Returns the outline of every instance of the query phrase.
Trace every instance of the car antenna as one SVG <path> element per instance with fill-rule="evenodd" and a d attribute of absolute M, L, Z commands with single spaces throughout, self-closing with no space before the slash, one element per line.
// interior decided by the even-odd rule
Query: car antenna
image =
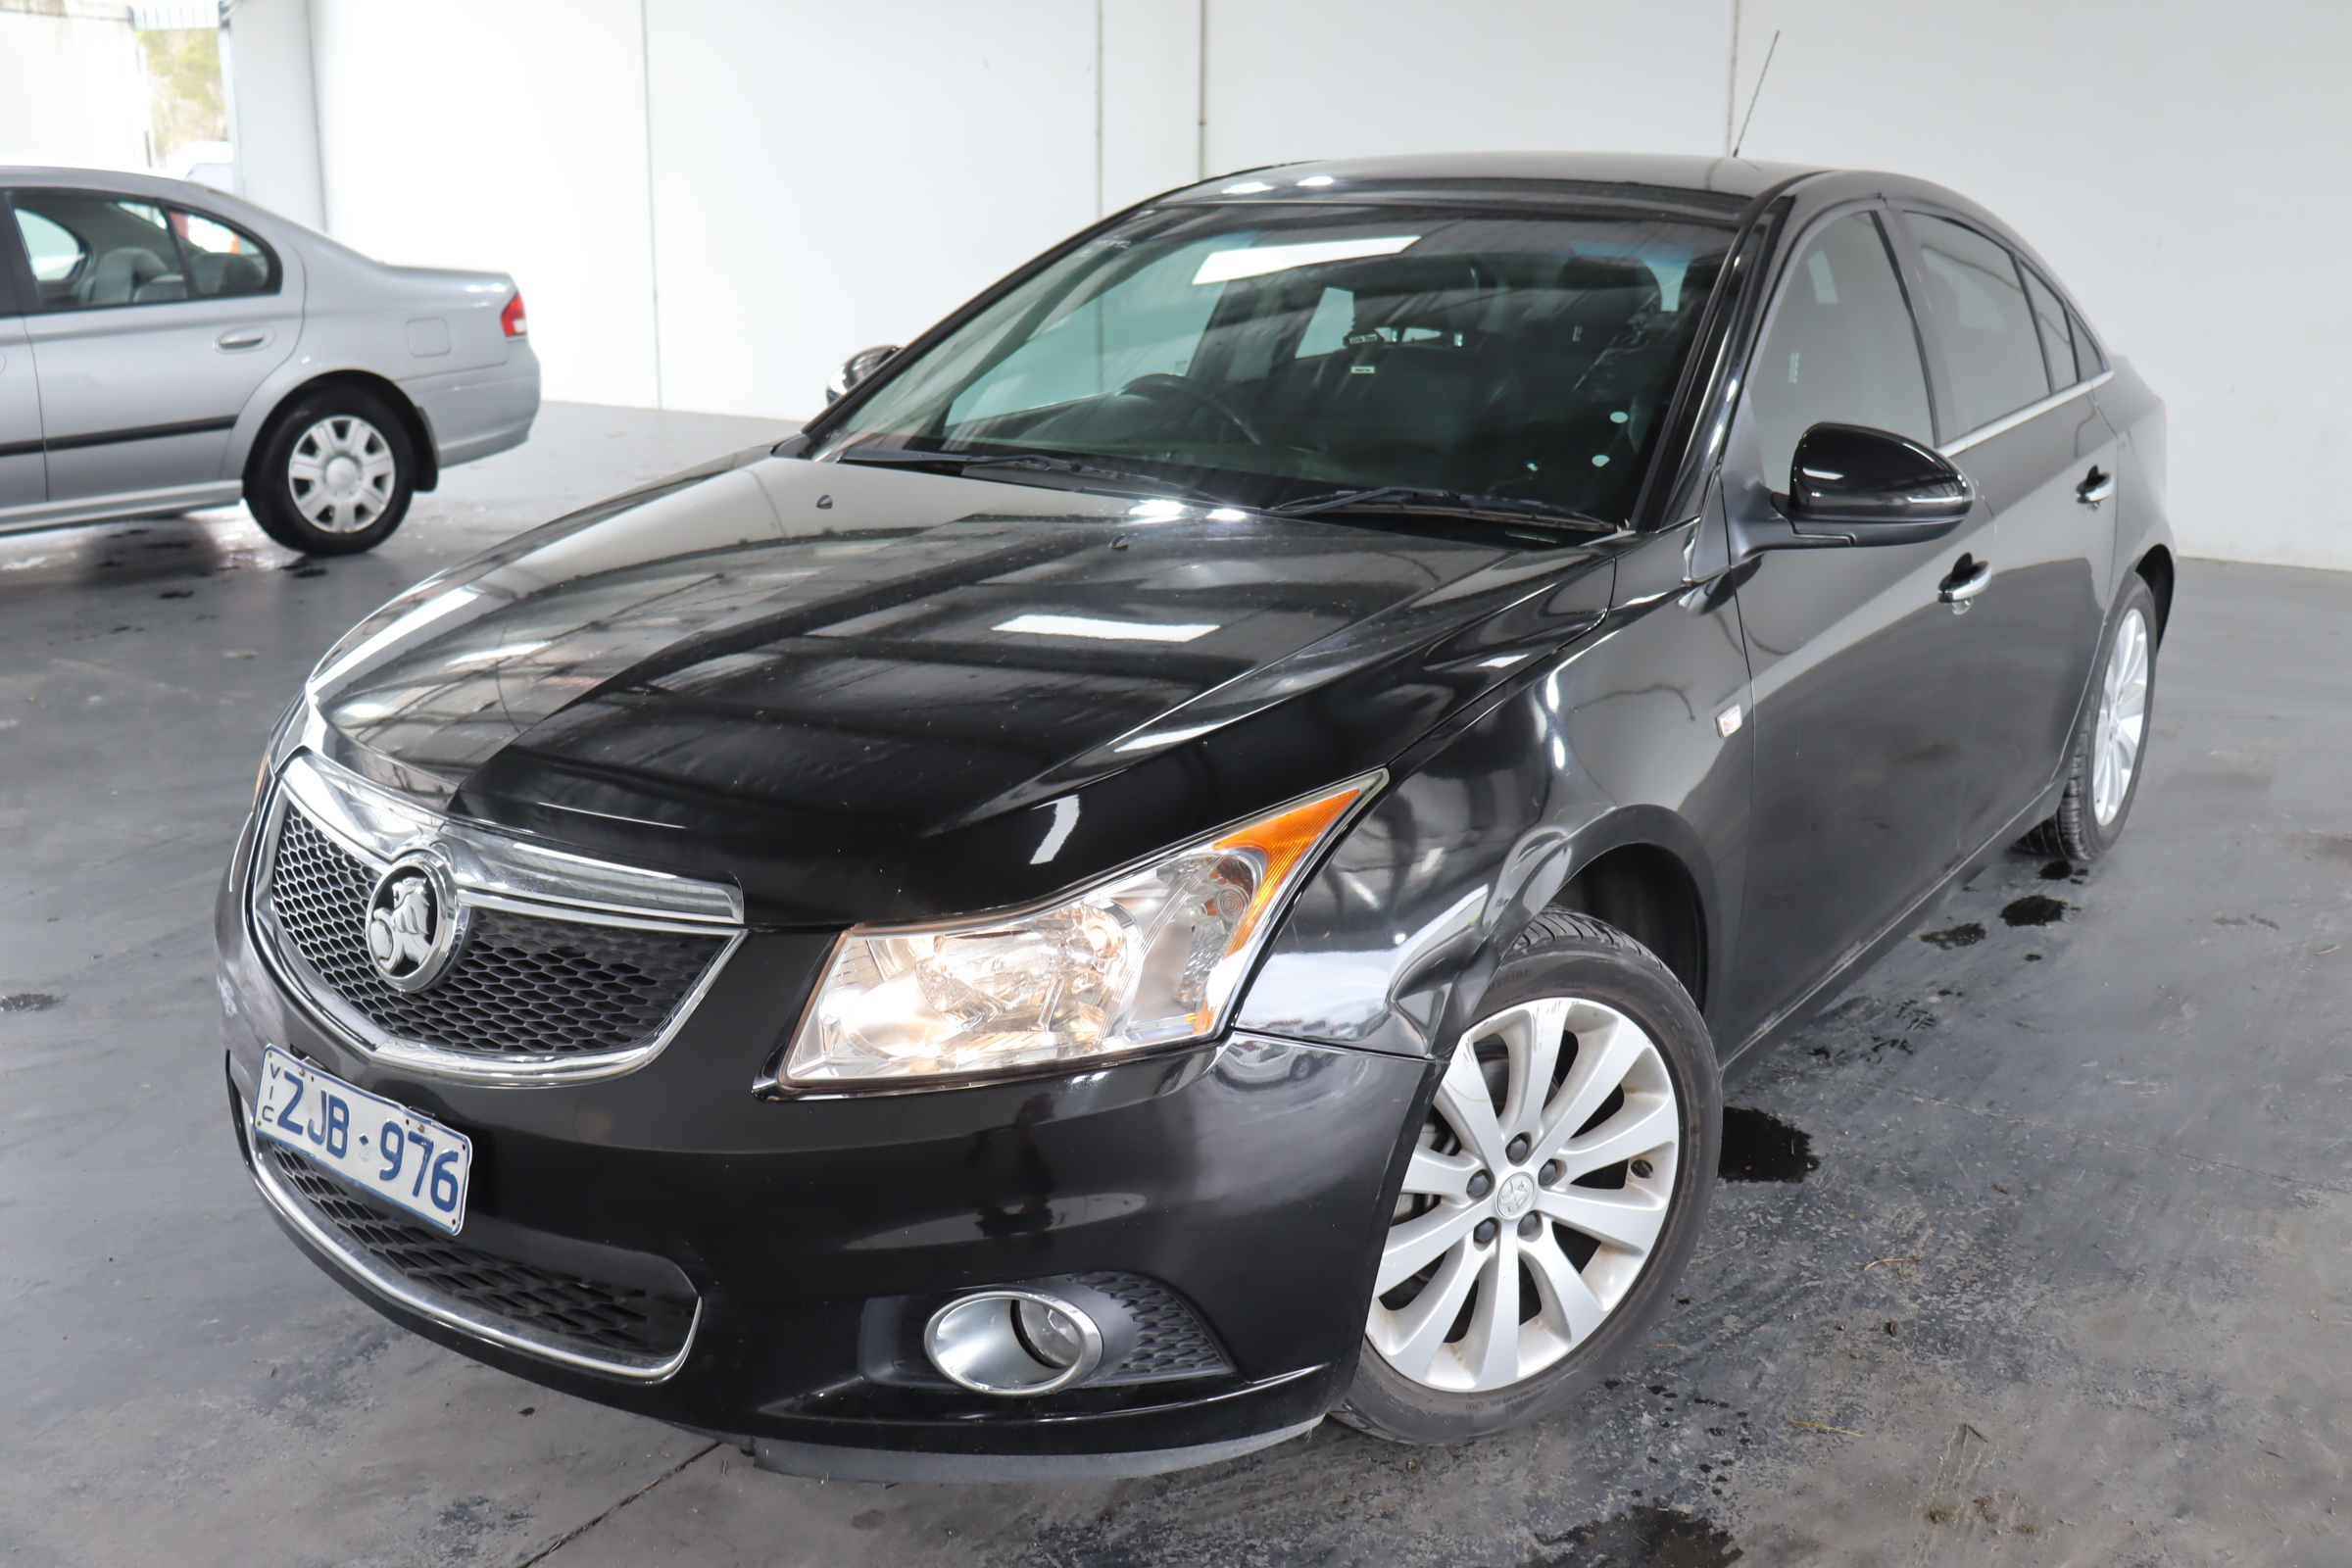
<path fill-rule="evenodd" d="M 1750 122 L 1781 35 L 1781 29 L 1776 29 L 1767 53 L 1767 57 L 1760 71 L 1746 115 L 1742 120 L 1739 136 L 1735 142 L 1731 155 L 1735 159 L 1739 158 Z"/>

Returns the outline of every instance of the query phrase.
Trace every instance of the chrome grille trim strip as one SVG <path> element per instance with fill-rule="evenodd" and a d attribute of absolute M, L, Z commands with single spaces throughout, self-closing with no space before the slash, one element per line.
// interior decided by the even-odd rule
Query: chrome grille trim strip
<path fill-rule="evenodd" d="M 612 1078 L 638 1069 L 667 1048 L 746 939 L 742 926 L 680 913 L 680 907 L 742 907 L 738 890 L 562 854 L 563 861 L 616 874 L 590 884 L 596 893 L 636 882 L 664 896 L 655 909 L 617 907 L 598 900 L 515 897 L 505 880 L 479 876 L 481 844 L 495 844 L 488 864 L 509 865 L 515 842 L 440 819 L 306 752 L 289 760 L 268 792 L 255 837 L 245 908 L 249 936 L 274 979 L 314 1022 L 350 1048 L 378 1063 L 451 1080 L 499 1087 L 551 1087 Z M 287 811 L 295 810 L 361 862 L 379 870 L 406 850 L 429 842 L 450 855 L 463 902 L 480 907 L 577 923 L 726 938 L 722 946 L 655 1035 L 624 1050 L 555 1054 L 460 1052 L 391 1034 L 361 1012 L 313 971 L 277 921 L 270 893 Z M 533 885 L 550 885 L 543 873 Z"/>
<path fill-rule="evenodd" d="M 591 858 L 440 817 L 306 750 L 288 760 L 279 774 L 279 786 L 299 801 L 314 822 L 363 859 L 381 868 L 407 850 L 430 842 L 447 854 L 462 889 L 560 906 L 569 918 L 578 910 L 602 909 L 634 923 L 664 919 L 739 926 L 745 917 L 741 893 L 734 887 Z"/>
<path fill-rule="evenodd" d="M 256 1186 L 272 1210 L 310 1244 L 376 1295 L 442 1325 L 494 1345 L 572 1367 L 645 1383 L 661 1382 L 676 1373 L 689 1359 L 703 1313 L 703 1300 L 699 1296 L 684 1342 L 674 1354 L 661 1361 L 616 1355 L 610 1358 L 586 1354 L 554 1339 L 522 1328 L 464 1313 L 417 1292 L 412 1285 L 314 1219 L 306 1204 L 285 1188 L 270 1166 L 265 1151 L 255 1147 L 250 1129 L 250 1105 L 239 1096 L 240 1131 Z"/>

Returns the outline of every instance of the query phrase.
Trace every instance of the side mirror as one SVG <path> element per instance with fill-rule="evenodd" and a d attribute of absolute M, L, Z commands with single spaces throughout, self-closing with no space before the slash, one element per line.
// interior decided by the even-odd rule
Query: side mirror
<path fill-rule="evenodd" d="M 1800 539 L 1862 545 L 1907 543 L 1936 538 L 1955 527 L 1969 514 L 1976 497 L 1967 479 L 1942 456 L 1916 441 L 1884 430 L 1826 421 L 1809 427 L 1794 449 L 1788 497 L 1775 499 Z"/>
<path fill-rule="evenodd" d="M 849 358 L 825 388 L 826 401 L 829 406 L 869 377 L 900 350 L 900 345 L 879 345 L 862 350 Z"/>

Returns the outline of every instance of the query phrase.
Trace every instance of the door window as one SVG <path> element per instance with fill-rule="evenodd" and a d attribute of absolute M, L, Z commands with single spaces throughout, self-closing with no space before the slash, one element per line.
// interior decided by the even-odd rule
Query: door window
<path fill-rule="evenodd" d="M 2023 272 L 2053 391 L 2069 387 L 2084 377 L 2069 323 L 2068 312 L 2053 290 L 2029 267 Z"/>
<path fill-rule="evenodd" d="M 209 216 L 142 201 L 82 192 L 22 191 L 13 197 L 18 224 L 30 257 L 40 308 L 50 312 L 153 304 L 274 291 L 278 278 L 276 260 L 254 236 Z"/>
<path fill-rule="evenodd" d="M 1979 428 L 2049 394 L 2053 386 L 2017 262 L 2005 248 L 1953 220 L 1915 214 L 1911 216 L 1925 268 L 1929 309 L 1937 323 L 1950 368 L 1962 432 Z"/>
<path fill-rule="evenodd" d="M 1750 372 L 1746 403 L 1767 481 L 1785 483 L 1799 436 L 1816 422 L 1835 421 L 1887 430 L 1927 443 L 1934 439 L 1926 378 L 1916 328 L 1879 220 L 1864 212 L 1831 222 L 1810 240 L 1788 273 L 1767 336 Z"/>

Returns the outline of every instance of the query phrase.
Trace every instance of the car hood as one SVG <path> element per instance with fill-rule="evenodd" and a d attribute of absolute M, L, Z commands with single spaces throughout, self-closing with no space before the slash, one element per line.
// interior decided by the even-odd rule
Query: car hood
<path fill-rule="evenodd" d="M 349 766 L 466 817 L 577 848 L 740 884 L 755 920 L 775 925 L 916 919 L 1026 902 L 1318 787 L 1385 765 L 1607 608 L 1606 549 L 1526 552 L 1463 540 L 869 466 L 774 458 L 761 449 L 683 474 L 535 530 L 416 588 L 354 628 L 313 674 L 308 699 L 321 746 Z"/>

